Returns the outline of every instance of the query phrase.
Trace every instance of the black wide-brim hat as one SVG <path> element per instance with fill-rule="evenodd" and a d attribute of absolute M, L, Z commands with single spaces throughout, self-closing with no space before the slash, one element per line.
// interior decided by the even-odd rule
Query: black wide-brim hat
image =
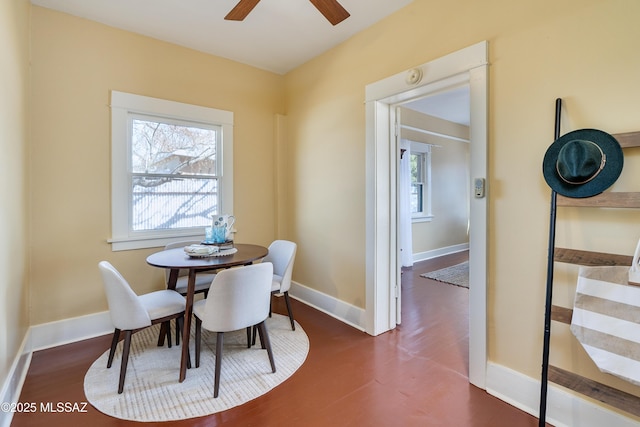
<path fill-rule="evenodd" d="M 559 138 L 548 148 L 543 161 L 543 175 L 548 185 L 559 194 L 573 198 L 582 198 L 591 197 L 601 193 L 611 186 L 620 176 L 623 166 L 624 159 L 621 147 L 616 139 L 608 133 L 594 129 L 582 129 L 567 133 Z"/>

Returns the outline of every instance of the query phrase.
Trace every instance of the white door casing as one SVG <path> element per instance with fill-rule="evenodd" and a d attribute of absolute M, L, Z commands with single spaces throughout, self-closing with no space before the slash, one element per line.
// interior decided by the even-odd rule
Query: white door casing
<path fill-rule="evenodd" d="M 405 101 L 465 84 L 470 86 L 470 177 L 487 179 L 488 111 L 488 42 L 484 41 L 366 86 L 366 327 L 366 332 L 374 336 L 395 328 L 399 317 L 396 295 L 400 281 L 397 241 L 396 189 L 397 185 L 397 144 L 392 125 L 395 113 L 393 106 Z M 470 230 L 469 349 L 469 381 L 480 388 L 485 388 L 487 357 L 487 253 L 488 199 L 489 187 L 482 198 L 470 197 Z"/>

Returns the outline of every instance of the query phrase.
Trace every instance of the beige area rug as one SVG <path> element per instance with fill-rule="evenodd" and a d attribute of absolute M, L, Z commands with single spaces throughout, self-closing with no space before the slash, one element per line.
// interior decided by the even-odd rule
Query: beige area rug
<path fill-rule="evenodd" d="M 420 276 L 445 283 L 467 288 L 469 287 L 469 265 L 467 260 L 465 262 L 445 268 L 431 272 L 422 274 Z"/>
<path fill-rule="evenodd" d="M 122 350 L 122 341 L 118 344 L 112 367 L 106 370 L 108 350 L 94 362 L 85 376 L 84 388 L 87 399 L 96 409 L 108 415 L 121 419 L 145 422 L 179 420 L 208 415 L 237 406 L 263 395 L 289 378 L 305 361 L 309 348 L 308 336 L 296 322 L 296 330 L 292 332 L 288 317 L 275 314 L 266 321 L 276 365 L 276 372 L 272 374 L 266 350 L 262 350 L 259 340 L 251 349 L 247 348 L 246 330 L 225 333 L 219 397 L 213 398 L 216 334 L 203 330 L 200 368 L 195 368 L 194 330 L 191 335 L 190 348 L 193 367 L 187 370 L 186 380 L 182 383 L 178 382 L 181 351 L 182 346 L 157 347 L 159 325 L 148 328 L 133 335 L 127 372 L 123 393 L 118 396 L 117 391 Z"/>

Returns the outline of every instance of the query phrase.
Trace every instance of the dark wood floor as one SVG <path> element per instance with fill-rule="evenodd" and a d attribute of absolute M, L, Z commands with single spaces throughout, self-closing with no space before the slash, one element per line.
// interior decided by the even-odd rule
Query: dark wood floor
<path fill-rule="evenodd" d="M 468 383 L 468 290 L 418 277 L 421 273 L 457 263 L 467 259 L 466 252 L 419 263 L 403 272 L 403 323 L 395 330 L 376 337 L 372 337 L 303 304 L 293 301 L 294 312 L 297 320 L 309 336 L 310 350 L 307 360 L 293 376 L 266 395 L 227 411 L 206 417 L 178 422 L 160 423 L 166 426 L 323 426 L 443 426 L 504 427 L 537 426 L 537 419 L 493 397 Z M 109 347 L 109 335 L 34 353 L 20 399 L 21 402 L 85 402 L 82 378 L 92 362 Z M 11 426 L 134 426 L 140 423 L 122 421 L 104 415 L 88 405 L 88 413 L 16 413 Z M 279 298 L 274 305 L 274 312 L 287 313 Z"/>

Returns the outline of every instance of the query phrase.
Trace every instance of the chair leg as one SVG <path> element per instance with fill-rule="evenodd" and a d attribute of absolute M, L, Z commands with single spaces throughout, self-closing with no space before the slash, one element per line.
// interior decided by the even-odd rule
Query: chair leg
<path fill-rule="evenodd" d="M 252 344 L 252 327 L 247 327 L 246 329 L 248 348 L 251 348 Z"/>
<path fill-rule="evenodd" d="M 276 368 L 270 341 L 267 330 L 265 322 L 263 320 L 258 326 L 258 330 L 260 334 L 260 339 L 263 344 L 263 348 L 266 348 L 273 373 L 276 373 Z"/>
<path fill-rule="evenodd" d="M 195 317 L 195 353 L 196 351 L 195 360 L 195 366 L 197 369 L 200 365 L 201 338 L 201 330 L 202 320 L 197 317 Z"/>
<path fill-rule="evenodd" d="M 258 329 L 257 325 L 254 325 L 252 328 L 253 332 L 252 333 L 252 342 L 251 344 L 252 346 L 256 344 L 256 340 L 258 333 Z"/>
<path fill-rule="evenodd" d="M 257 324 L 253 326 L 253 331 L 254 335 L 253 339 L 254 343 L 255 346 L 256 336 L 260 335 L 261 347 L 263 350 L 266 349 L 265 342 L 261 333 L 260 334 L 259 324 Z"/>
<path fill-rule="evenodd" d="M 295 330 L 295 327 L 293 314 L 292 310 L 288 291 L 287 290 L 284 294 L 286 305 L 290 320 L 292 330 Z"/>
<path fill-rule="evenodd" d="M 115 328 L 108 358 L 107 368 L 111 368 L 115 352 L 119 339 L 120 334 L 120 330 L 116 328 Z"/>
<path fill-rule="evenodd" d="M 171 348 L 172 346 L 171 330 L 171 326 L 170 321 L 165 321 L 167 322 L 163 322 L 164 328 L 165 333 L 168 345 L 168 348 Z"/>
<path fill-rule="evenodd" d="M 122 358 L 118 390 L 118 394 L 121 394 L 123 391 L 124 384 L 128 362 L 130 347 L 131 342 L 132 330 L 126 330 L 125 333 L 124 344 Z"/>
<path fill-rule="evenodd" d="M 254 346 L 256 343 L 257 336 L 259 335 L 259 331 L 258 324 L 257 324 L 252 327 L 252 344 L 250 345 Z M 261 345 L 262 349 L 265 349 L 265 345 L 261 337 Z"/>
<path fill-rule="evenodd" d="M 216 353 L 216 363 L 215 367 L 214 388 L 214 398 L 218 398 L 220 378 L 221 366 L 222 354 L 223 342 L 223 338 L 224 332 L 217 332 Z"/>
<path fill-rule="evenodd" d="M 166 335 L 166 324 L 164 321 L 161 325 L 158 339 L 157 346 L 160 347 L 164 346 L 165 339 Z"/>
<path fill-rule="evenodd" d="M 184 326 L 184 316 L 179 316 L 181 317 L 176 318 L 176 345 L 179 345 L 179 337 L 181 336 Z M 187 368 L 190 369 L 192 368 L 189 349 L 187 349 Z"/>
<path fill-rule="evenodd" d="M 176 318 L 176 322 L 175 337 L 176 346 L 180 345 L 180 337 L 182 329 L 181 322 L 183 322 L 183 318 L 181 316 L 180 318 Z"/>

